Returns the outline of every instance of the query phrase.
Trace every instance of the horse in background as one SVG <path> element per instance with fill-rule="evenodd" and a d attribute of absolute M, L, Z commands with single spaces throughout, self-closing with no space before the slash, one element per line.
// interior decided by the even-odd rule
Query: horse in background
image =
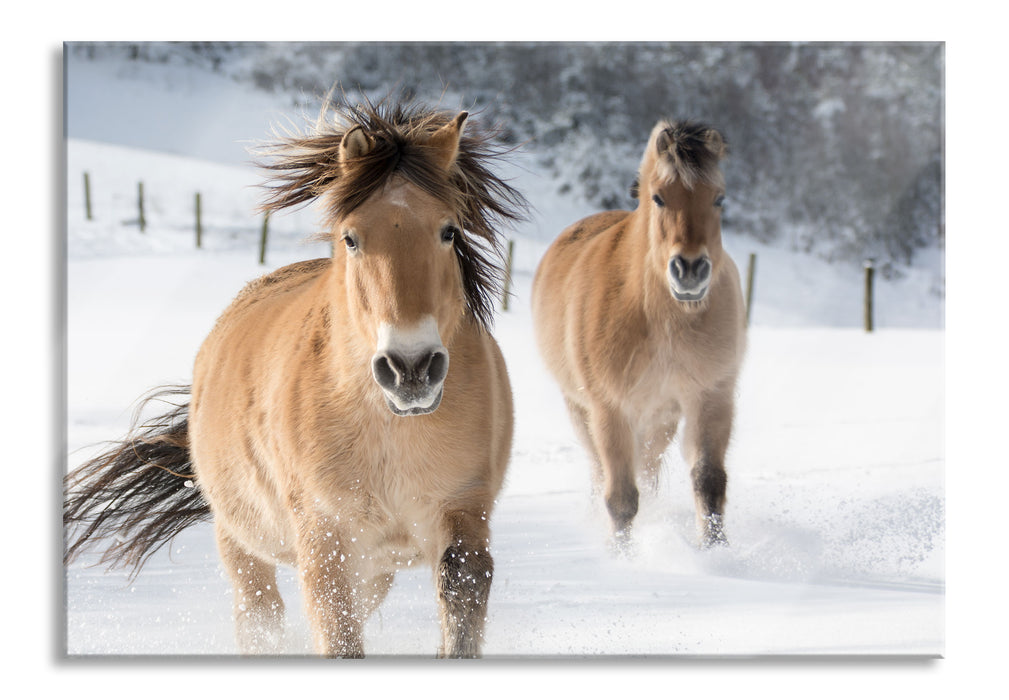
<path fill-rule="evenodd" d="M 634 211 L 607 211 L 587 217 L 564 230 L 544 255 L 534 278 L 532 305 L 538 345 L 546 364 L 560 384 L 574 427 L 594 463 L 594 487 L 603 493 L 618 549 L 629 547 L 632 522 L 639 507 L 638 474 L 655 489 L 663 455 L 684 418 L 683 449 L 691 471 L 700 541 L 704 547 L 727 542 L 723 527 L 727 480 L 725 458 L 733 422 L 735 388 L 745 348 L 745 316 L 737 268 L 722 246 L 720 221 L 725 188 L 720 163 L 728 148 L 717 130 L 697 123 L 660 121 L 653 129 L 642 158 L 634 191 L 640 202 Z"/>
<path fill-rule="evenodd" d="M 289 134 L 266 152 L 276 180 L 263 209 L 271 212 L 318 199 L 324 207 L 327 234 L 334 243 L 332 257 L 292 264 L 249 283 L 220 317 L 196 357 L 192 386 L 174 390 L 192 397 L 67 476 L 64 507 L 68 561 L 100 540 L 110 539 L 102 561 L 139 568 L 153 552 L 194 521 L 213 519 L 220 557 L 233 585 L 237 643 L 243 654 L 278 653 L 284 648 L 284 604 L 275 585 L 277 564 L 296 567 L 316 651 L 326 656 L 363 656 L 362 627 L 390 590 L 397 570 L 426 562 L 434 572 L 442 633 L 441 656 L 480 656 L 493 569 L 489 522 L 509 458 L 513 428 L 512 397 L 505 362 L 488 328 L 503 276 L 497 226 L 523 216 L 525 198 L 488 169 L 505 152 L 492 144 L 492 134 L 464 132 L 468 113 L 447 114 L 410 104 L 335 105 L 328 100 L 317 124 L 305 133 Z"/>

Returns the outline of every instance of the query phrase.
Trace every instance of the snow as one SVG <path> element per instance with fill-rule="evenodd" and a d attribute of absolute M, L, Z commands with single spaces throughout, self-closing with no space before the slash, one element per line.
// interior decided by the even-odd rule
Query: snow
<path fill-rule="evenodd" d="M 644 498 L 636 526 L 636 557 L 621 560 L 608 554 L 604 511 L 590 494 L 587 461 L 571 431 L 559 392 L 537 356 L 531 329 L 529 291 L 536 263 L 560 228 L 591 212 L 583 204 L 554 194 L 548 183 L 520 161 L 513 174 L 536 207 L 532 220 L 515 231 L 514 300 L 496 320 L 495 334 L 505 351 L 516 399 L 516 438 L 508 479 L 492 521 L 495 572 L 484 651 L 491 658 L 763 656 L 942 655 L 946 647 L 944 306 L 931 275 L 909 268 L 902 280 L 877 279 L 877 333 L 861 331 L 861 270 L 755 242 L 729 231 L 725 243 L 744 275 L 748 256 L 757 253 L 756 289 L 749 349 L 740 386 L 736 429 L 729 456 L 728 549 L 701 553 L 692 544 L 693 510 L 686 467 L 675 446 L 670 450 L 659 493 Z M 268 123 L 291 110 L 281 99 L 248 94 L 230 83 L 207 83 L 178 69 L 157 75 L 111 75 L 100 67 L 69 74 L 67 168 L 67 468 L 94 454 L 96 443 L 123 435 L 135 400 L 153 385 L 188 382 L 196 350 L 217 317 L 245 282 L 282 264 L 326 254 L 326 245 L 301 242 L 317 226 L 311 209 L 273 219 L 266 266 L 258 265 L 257 174 L 230 145 L 263 138 Z M 136 580 L 80 562 L 66 570 L 65 652 L 73 656 L 122 655 L 226 656 L 234 654 L 230 587 L 219 566 L 209 524 L 190 529 L 152 559 Z M 378 657 L 431 657 L 438 644 L 436 603 L 428 569 L 401 572 L 389 597 L 364 630 L 366 652 Z M 309 653 L 308 633 L 293 572 L 283 569 L 279 584 L 289 612 L 289 654 Z M 115 96 L 134 89 L 144 100 L 110 104 L 109 114 L 129 114 L 139 102 L 145 113 L 107 124 L 94 110 L 74 109 L 87 87 Z M 199 102 L 214 119 L 182 123 L 167 117 L 170 99 L 180 114 Z M 204 249 L 194 247 L 193 198 L 199 190 L 204 200 Z M 149 225 L 143 234 L 134 223 L 137 181 L 144 181 Z M 84 221 L 82 173 L 90 174 L 95 221 Z M 198 144 L 174 137 L 195 127 L 202 136 Z M 157 125 L 140 117 L 159 113 Z"/>

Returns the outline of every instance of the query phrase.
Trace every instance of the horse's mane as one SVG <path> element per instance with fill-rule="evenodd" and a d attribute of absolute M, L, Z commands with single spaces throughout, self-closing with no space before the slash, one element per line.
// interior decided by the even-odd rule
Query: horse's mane
<path fill-rule="evenodd" d="M 662 121 L 655 128 L 653 135 L 658 151 L 655 166 L 659 175 L 670 182 L 679 179 L 687 189 L 692 189 L 696 183 L 701 182 L 717 188 L 724 188 L 724 177 L 718 163 L 727 154 L 727 145 L 717 130 L 704 124 L 691 121 Z"/>
<path fill-rule="evenodd" d="M 322 198 L 329 237 L 336 220 L 357 208 L 396 174 L 440 200 L 448 202 L 457 212 L 466 235 L 457 238 L 455 245 L 463 277 L 468 306 L 481 325 L 488 326 L 503 283 L 502 244 L 496 228 L 505 222 L 523 219 L 528 205 L 523 195 L 489 170 L 490 165 L 511 150 L 493 144 L 496 133 L 481 130 L 468 123 L 460 142 L 456 162 L 449 172 L 439 167 L 427 142 L 433 132 L 450 122 L 455 114 L 435 111 L 417 104 L 384 100 L 376 104 L 366 100 L 357 106 L 326 99 L 317 120 L 305 132 L 283 134 L 275 144 L 259 149 L 260 165 L 274 173 L 262 210 L 272 212 Z M 344 135 L 357 126 L 362 126 L 376 144 L 367 154 L 341 166 L 338 150 Z M 492 263 L 488 251 L 498 259 Z"/>

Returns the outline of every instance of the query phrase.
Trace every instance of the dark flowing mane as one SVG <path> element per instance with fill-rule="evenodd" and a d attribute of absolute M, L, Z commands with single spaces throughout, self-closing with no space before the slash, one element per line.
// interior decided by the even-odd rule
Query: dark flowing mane
<path fill-rule="evenodd" d="M 413 103 L 369 102 L 358 105 L 340 104 L 327 99 L 316 122 L 304 133 L 283 135 L 277 143 L 260 150 L 261 166 L 275 173 L 262 209 L 270 212 L 301 205 L 319 197 L 324 204 L 327 236 L 332 235 L 335 222 L 362 204 L 396 174 L 456 209 L 465 235 L 457 238 L 456 247 L 469 308 L 484 328 L 488 326 L 503 283 L 502 242 L 496 229 L 506 222 L 524 219 L 528 204 L 523 196 L 488 168 L 510 150 L 493 144 L 494 134 L 469 124 L 460 141 L 457 161 L 449 173 L 439 167 L 427 142 L 432 133 L 452 120 L 454 114 L 436 111 Z M 341 167 L 339 150 L 344 134 L 360 125 L 375 142 L 375 147 L 365 155 Z"/>

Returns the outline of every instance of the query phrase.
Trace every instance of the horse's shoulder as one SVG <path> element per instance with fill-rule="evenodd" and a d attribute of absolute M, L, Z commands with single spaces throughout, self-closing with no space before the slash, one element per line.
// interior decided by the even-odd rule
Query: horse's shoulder
<path fill-rule="evenodd" d="M 591 241 L 604 232 L 609 231 L 622 222 L 629 216 L 631 212 L 620 210 L 611 210 L 593 214 L 578 221 L 566 228 L 558 238 L 557 244 L 562 245 Z"/>
<path fill-rule="evenodd" d="M 264 303 L 273 300 L 279 302 L 284 298 L 285 293 L 294 291 L 316 279 L 330 266 L 331 260 L 326 258 L 298 262 L 281 268 L 248 282 L 218 318 L 210 337 L 219 337 L 230 328 L 234 328 L 251 314 L 262 314 L 267 307 L 278 309 L 282 307 Z"/>
<path fill-rule="evenodd" d="M 311 260 L 297 262 L 280 268 L 249 282 L 236 297 L 235 302 L 249 300 L 290 290 L 314 279 L 331 265 L 331 258 L 320 258 Z"/>

